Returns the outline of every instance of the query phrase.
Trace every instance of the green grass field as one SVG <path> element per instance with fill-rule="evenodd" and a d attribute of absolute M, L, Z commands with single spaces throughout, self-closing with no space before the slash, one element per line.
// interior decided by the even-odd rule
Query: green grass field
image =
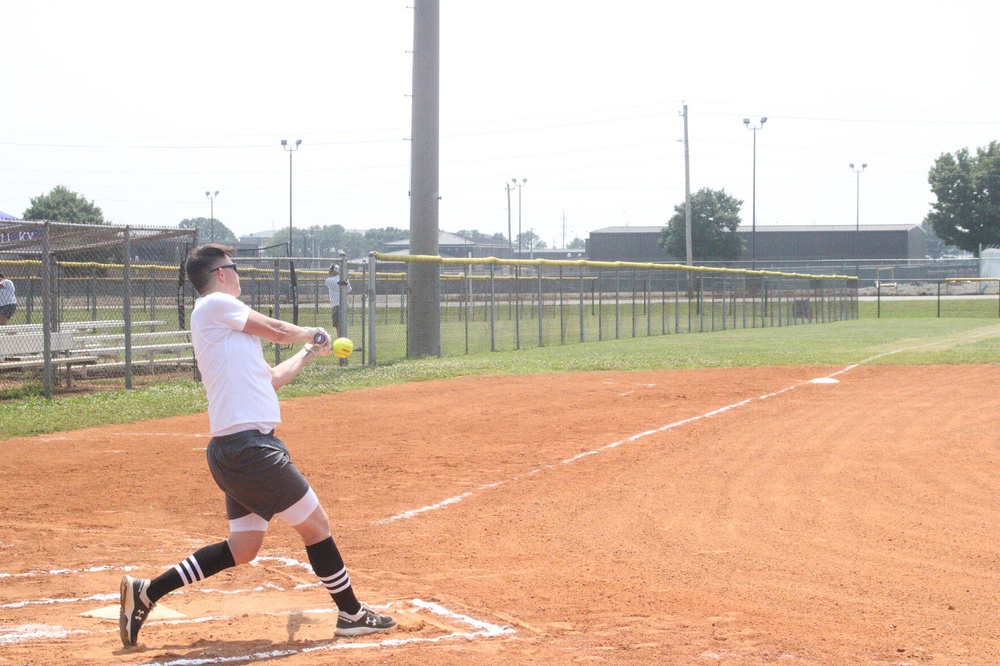
<path fill-rule="evenodd" d="M 864 300 L 860 305 L 860 319 L 826 324 L 727 330 L 693 335 L 659 335 L 468 355 L 392 362 L 372 367 L 338 366 L 332 357 L 312 365 L 280 393 L 283 399 L 380 385 L 479 374 L 527 374 L 578 371 L 707 368 L 781 365 L 843 365 L 865 361 L 896 364 L 953 364 L 1000 363 L 1000 319 L 990 315 L 996 303 L 989 300 L 967 301 L 975 316 L 935 316 L 936 304 L 923 301 L 896 301 L 889 306 L 883 301 L 882 318 L 875 318 L 876 303 Z M 0 410 L 0 439 L 205 411 L 207 406 L 203 386 L 189 380 L 177 380 L 136 391 L 115 390 L 61 397 L 51 401 L 33 397 L 4 401 Z"/>

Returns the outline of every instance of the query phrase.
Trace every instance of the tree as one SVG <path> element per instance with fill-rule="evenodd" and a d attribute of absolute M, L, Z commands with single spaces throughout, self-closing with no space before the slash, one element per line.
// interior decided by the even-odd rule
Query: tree
<path fill-rule="evenodd" d="M 506 244 L 508 240 L 506 235 L 500 232 L 497 232 L 491 235 L 486 234 L 477 230 L 460 230 L 455 234 L 477 243 L 484 244 Z"/>
<path fill-rule="evenodd" d="M 744 253 L 743 243 L 736 234 L 740 221 L 739 213 L 743 201 L 729 195 L 725 191 L 703 188 L 691 196 L 691 229 L 693 258 L 700 261 L 737 259 Z M 668 254 L 678 258 L 687 258 L 686 237 L 685 204 L 675 205 L 675 212 L 662 232 L 659 245 Z"/>
<path fill-rule="evenodd" d="M 540 237 L 531 230 L 523 232 L 514 238 L 513 245 L 521 248 L 522 252 L 530 252 L 535 249 L 547 249 L 546 243 L 540 239 Z"/>
<path fill-rule="evenodd" d="M 237 236 L 216 217 L 213 224 L 210 218 L 197 217 L 185 219 L 178 224 L 179 228 L 188 229 L 197 229 L 200 243 L 212 242 L 214 225 L 214 242 L 222 244 L 230 244 L 238 242 Z"/>
<path fill-rule="evenodd" d="M 576 237 L 567 245 L 567 249 L 586 249 L 586 244 L 585 240 L 578 237 Z"/>
<path fill-rule="evenodd" d="M 23 214 L 23 220 L 45 220 L 77 224 L 83 224 L 102 225 L 106 223 L 101 209 L 89 201 L 64 186 L 60 185 L 55 187 L 49 194 L 36 197 L 31 200 L 29 208 Z"/>
<path fill-rule="evenodd" d="M 1000 143 L 993 141 L 985 148 L 978 148 L 975 156 L 971 156 L 968 149 L 962 149 L 953 154 L 941 154 L 927 176 L 936 199 L 926 219 L 937 236 L 946 243 L 978 255 L 980 246 L 1000 246 Z"/>
<path fill-rule="evenodd" d="M 384 227 L 386 228 L 370 229 L 366 230 L 364 235 L 366 243 L 367 251 L 378 250 L 382 248 L 386 243 L 408 239 L 410 230 L 406 230 L 392 227 Z"/>

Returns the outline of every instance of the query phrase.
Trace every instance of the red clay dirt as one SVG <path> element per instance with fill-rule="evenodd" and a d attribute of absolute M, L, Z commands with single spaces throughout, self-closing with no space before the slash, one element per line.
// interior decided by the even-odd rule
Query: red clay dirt
<path fill-rule="evenodd" d="M 835 376 L 839 383 L 808 383 L 844 368 L 800 367 L 473 377 L 387 387 L 284 402 L 280 435 L 323 501 L 360 598 L 395 613 L 401 626 L 387 634 L 353 639 L 334 639 L 332 605 L 309 571 L 301 541 L 288 526 L 274 521 L 259 560 L 165 597 L 161 604 L 186 616 L 178 621 L 152 619 L 142 630 L 138 648 L 122 649 L 116 623 L 79 614 L 116 603 L 122 572 L 151 577 L 227 534 L 222 499 L 205 465 L 207 418 L 204 414 L 0 442 L 0 666 L 64 664 L 472 664 L 1000 664 L 1000 514 L 997 433 L 999 365 L 979 366 L 861 366 Z"/>

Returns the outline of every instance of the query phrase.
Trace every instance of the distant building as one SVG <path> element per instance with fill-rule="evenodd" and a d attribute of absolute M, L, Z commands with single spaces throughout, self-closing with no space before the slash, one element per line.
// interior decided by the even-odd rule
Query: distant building
<path fill-rule="evenodd" d="M 275 234 L 273 230 L 269 231 L 265 231 L 248 234 L 239 237 L 240 243 L 247 246 L 252 245 L 258 248 L 269 245 Z"/>
<path fill-rule="evenodd" d="M 529 259 L 568 260 L 578 260 L 587 258 L 585 249 L 546 248 L 542 249 L 536 248 L 532 250 L 525 250 L 522 258 Z"/>
<path fill-rule="evenodd" d="M 453 233 L 440 231 L 438 241 L 439 256 L 445 257 L 462 258 L 470 257 L 477 258 L 491 257 L 502 258 L 512 258 L 511 249 L 506 242 L 502 243 L 478 243 Z M 392 254 L 409 254 L 409 239 L 404 239 L 383 244 L 382 251 Z"/>
<path fill-rule="evenodd" d="M 859 232 L 855 225 L 821 225 L 757 226 L 755 234 L 751 226 L 741 224 L 736 233 L 743 240 L 746 249 L 741 261 L 750 261 L 754 255 L 757 262 L 782 261 L 923 259 L 927 255 L 924 233 L 919 225 L 888 224 L 862 226 Z M 587 241 L 587 257 L 595 261 L 627 261 L 665 263 L 682 263 L 687 259 L 670 256 L 658 245 L 663 227 L 608 227 L 591 232 Z M 755 242 L 755 252 L 750 251 Z"/>

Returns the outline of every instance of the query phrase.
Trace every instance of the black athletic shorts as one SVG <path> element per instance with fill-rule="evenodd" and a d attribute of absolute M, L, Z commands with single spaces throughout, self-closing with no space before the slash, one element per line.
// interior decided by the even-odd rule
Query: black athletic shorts
<path fill-rule="evenodd" d="M 215 481 L 225 494 L 228 520 L 234 520 L 253 513 L 268 521 L 303 498 L 310 488 L 309 484 L 292 463 L 287 447 L 272 432 L 263 434 L 256 430 L 250 430 L 210 439 L 207 451 L 208 464 Z"/>

